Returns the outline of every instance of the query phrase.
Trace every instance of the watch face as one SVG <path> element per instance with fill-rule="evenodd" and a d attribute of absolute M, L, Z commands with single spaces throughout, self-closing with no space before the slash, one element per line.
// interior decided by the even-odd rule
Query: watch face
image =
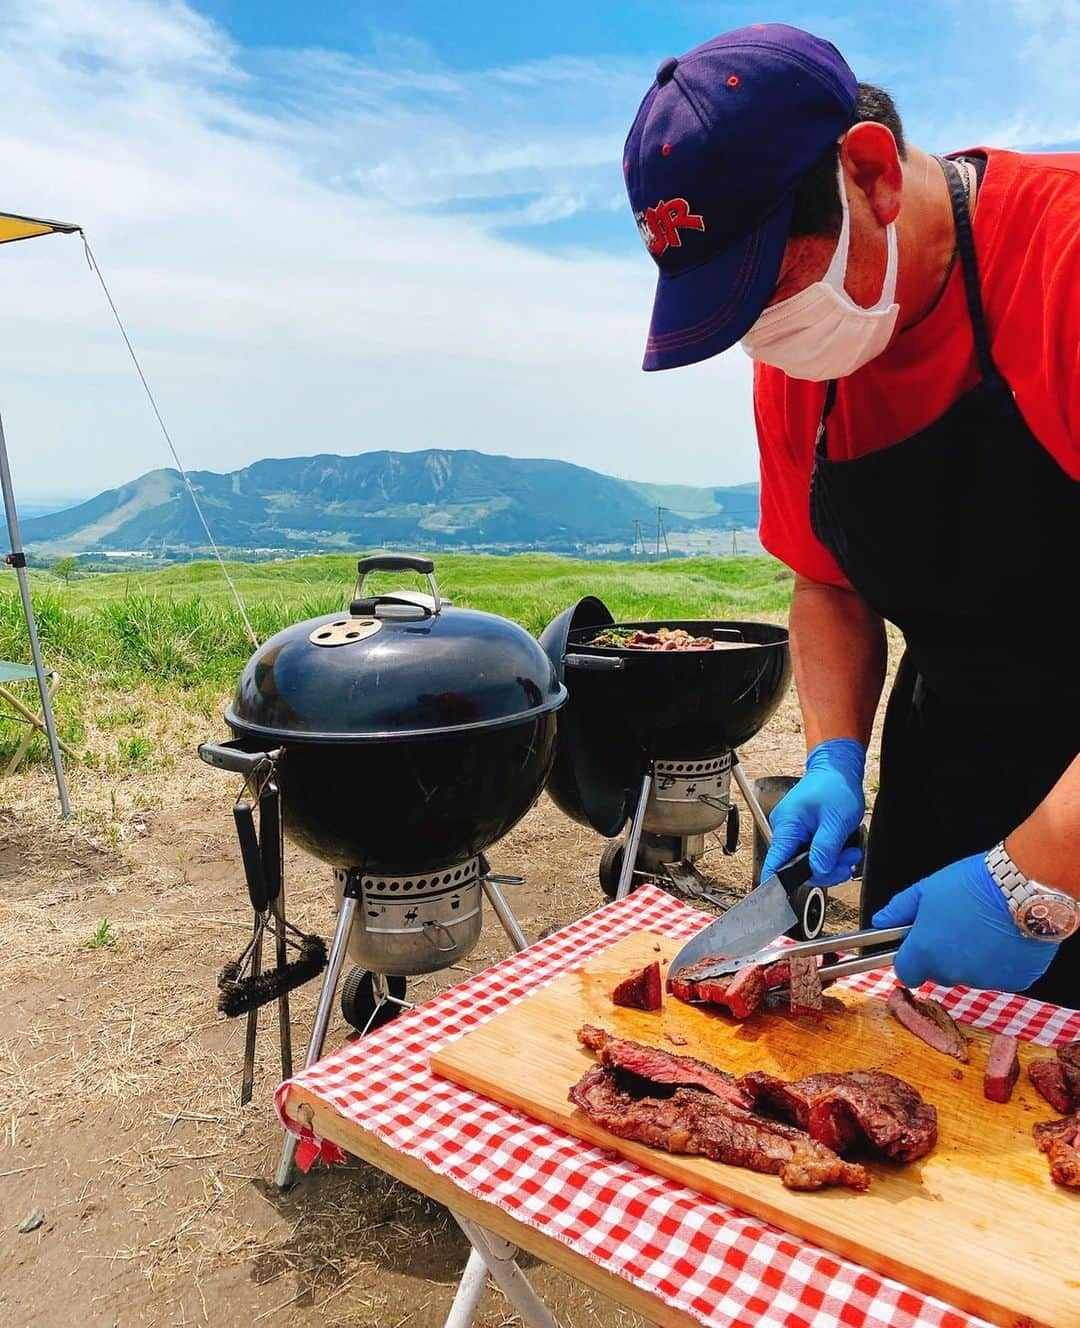
<path fill-rule="evenodd" d="M 1017 920 L 1022 928 L 1029 936 L 1050 941 L 1060 941 L 1070 936 L 1080 923 L 1080 904 L 1068 895 L 1046 893 L 1030 899 L 1020 906 L 1017 915 Z"/>

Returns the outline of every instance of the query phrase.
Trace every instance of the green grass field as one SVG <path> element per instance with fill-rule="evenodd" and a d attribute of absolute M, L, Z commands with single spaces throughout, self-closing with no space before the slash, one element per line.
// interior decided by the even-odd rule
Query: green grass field
<path fill-rule="evenodd" d="M 73 578 L 69 583 L 44 571 L 33 574 L 32 583 L 44 649 L 50 657 L 101 676 L 123 675 L 182 684 L 230 680 L 251 651 L 222 572 L 214 562 L 180 565 L 144 573 L 113 572 Z M 557 613 L 587 593 L 602 597 L 618 619 L 751 616 L 783 612 L 790 598 L 791 578 L 781 565 L 766 557 L 678 560 L 654 563 L 590 562 L 551 555 L 482 556 L 449 555 L 437 560 L 439 589 L 456 604 L 504 614 L 536 634 Z M 356 575 L 355 558 L 333 555 L 262 564 L 234 563 L 227 565 L 261 640 L 296 620 L 339 611 L 348 604 Z M 0 658 L 27 659 L 27 644 L 18 597 L 13 588 L 0 599 Z M 424 584 L 416 578 L 382 575 L 368 584 L 376 588 Z"/>
<path fill-rule="evenodd" d="M 66 681 L 56 709 L 61 732 L 74 744 L 80 744 L 89 729 L 121 727 L 118 752 L 129 763 L 141 759 L 141 727 L 125 697 L 152 694 L 211 715 L 253 651 L 218 565 L 207 561 L 140 573 L 122 571 L 73 577 L 69 583 L 49 572 L 32 572 L 32 590 L 46 664 L 59 668 Z M 601 597 L 619 621 L 687 617 L 740 619 L 784 613 L 790 599 L 792 575 L 769 557 L 679 560 L 650 563 L 591 562 L 550 555 L 483 556 L 449 555 L 437 560 L 439 589 L 456 604 L 503 614 L 537 634 L 553 616 L 588 593 Z M 356 557 L 333 555 L 262 564 L 228 564 L 260 641 L 295 621 L 343 610 L 349 603 L 356 576 Z M 27 662 L 30 648 L 14 579 L 0 599 L 0 658 Z M 0 715 L 0 761 L 24 731 Z M 382 575 L 368 582 L 374 589 L 423 584 L 418 578 Z M 45 745 L 35 738 L 33 758 L 44 759 Z M 23 684 L 26 702 L 37 705 L 30 685 Z"/>

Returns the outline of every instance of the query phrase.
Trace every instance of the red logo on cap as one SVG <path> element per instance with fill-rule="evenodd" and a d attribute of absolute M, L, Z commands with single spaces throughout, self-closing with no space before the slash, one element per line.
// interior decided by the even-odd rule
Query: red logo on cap
<path fill-rule="evenodd" d="M 682 241 L 679 233 L 681 229 L 704 231 L 706 227 L 702 215 L 690 213 L 688 201 L 683 198 L 677 198 L 663 201 L 637 215 L 639 230 L 650 253 L 656 258 L 670 247 L 681 247 Z"/>

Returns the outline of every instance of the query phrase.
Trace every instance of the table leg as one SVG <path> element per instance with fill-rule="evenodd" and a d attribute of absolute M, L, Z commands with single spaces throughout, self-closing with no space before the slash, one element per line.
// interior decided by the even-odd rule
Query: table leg
<path fill-rule="evenodd" d="M 303 1068 L 308 1068 L 321 1056 L 332 1007 L 357 907 L 357 900 L 346 894 L 342 900 L 337 928 L 333 940 Z M 293 1161 L 298 1143 L 297 1137 L 290 1132 L 286 1132 L 283 1149 L 275 1177 L 278 1188 L 286 1188 L 292 1181 Z"/>
<path fill-rule="evenodd" d="M 525 1276 L 515 1263 L 516 1248 L 512 1245 L 458 1214 L 451 1212 L 472 1244 L 474 1254 L 478 1253 L 492 1276 L 522 1319 L 527 1328 L 559 1328 L 557 1322 L 538 1297 Z M 468 1267 L 465 1276 L 470 1276 Z"/>
<path fill-rule="evenodd" d="M 488 1273 L 487 1267 L 479 1251 L 474 1247 L 471 1251 L 466 1269 L 461 1279 L 449 1314 L 443 1328 L 473 1328 L 477 1311 L 484 1292 Z"/>

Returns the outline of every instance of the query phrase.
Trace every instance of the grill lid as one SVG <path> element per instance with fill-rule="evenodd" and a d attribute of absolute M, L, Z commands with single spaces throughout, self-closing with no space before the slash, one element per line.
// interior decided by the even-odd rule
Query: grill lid
<path fill-rule="evenodd" d="M 551 660 L 527 630 L 499 615 L 448 606 L 439 593 L 431 559 L 408 556 L 375 556 L 358 562 L 359 577 L 349 611 L 293 624 L 272 637 L 251 655 L 224 718 L 237 733 L 278 740 L 349 742 L 417 738 L 515 724 L 560 707 L 567 697 Z M 413 571 L 428 577 L 430 595 L 408 592 L 374 595 L 362 593 L 367 575 L 380 571 Z"/>

